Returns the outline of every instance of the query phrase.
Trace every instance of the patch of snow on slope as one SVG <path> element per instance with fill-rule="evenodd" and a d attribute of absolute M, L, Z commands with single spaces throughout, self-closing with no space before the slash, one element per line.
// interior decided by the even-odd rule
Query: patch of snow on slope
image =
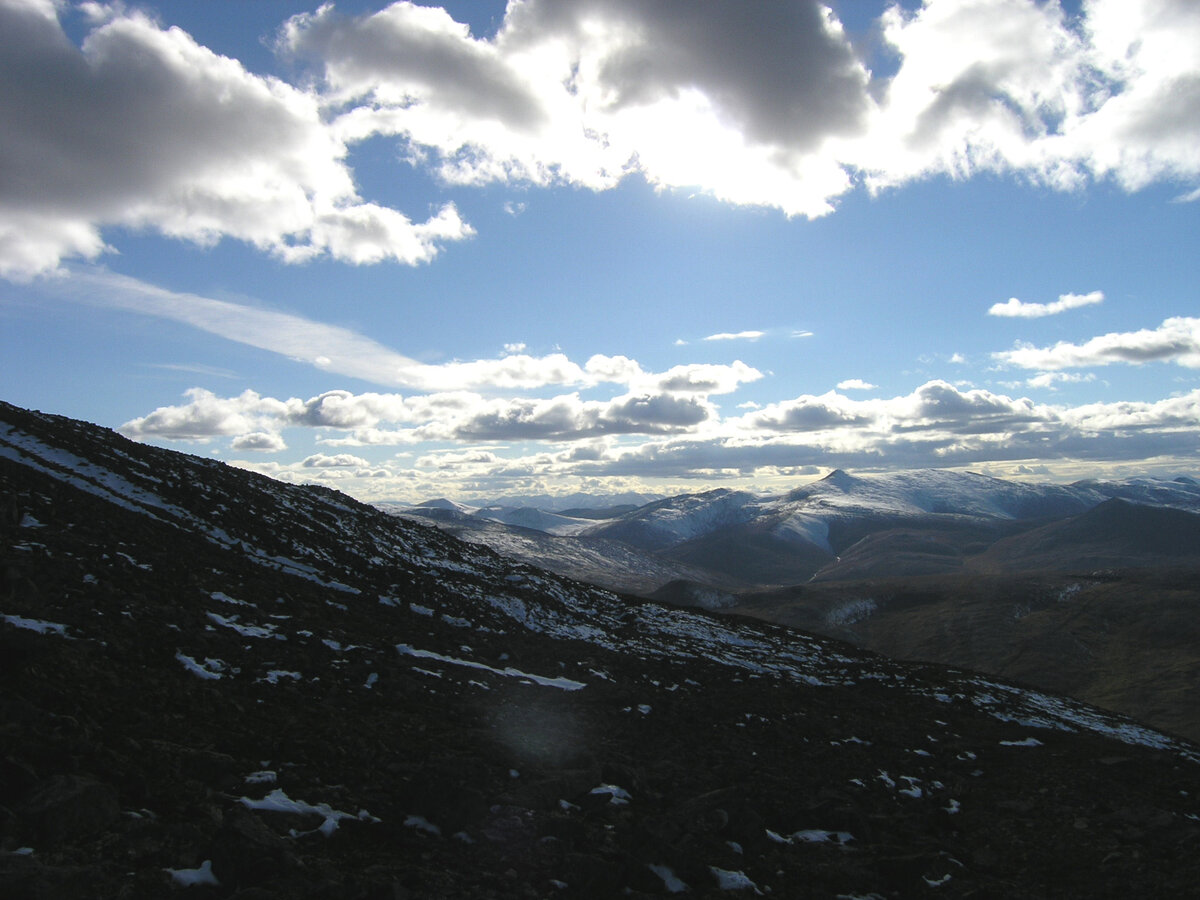
<path fill-rule="evenodd" d="M 10 426 L 0 426 L 0 458 L 10 459 L 125 509 L 158 519 L 147 506 L 183 518 L 190 518 L 184 510 L 167 503 L 157 496 L 136 486 L 112 472 L 64 450 L 46 445 L 32 436 L 17 431 Z"/>
<path fill-rule="evenodd" d="M 395 646 L 399 653 L 419 658 L 431 659 L 450 664 L 489 672 L 506 677 L 514 677 L 531 681 L 536 684 L 571 691 L 580 690 L 587 686 L 583 683 L 562 677 L 554 678 L 532 674 L 510 667 L 499 669 L 476 661 L 459 659 L 434 652 L 417 649 L 405 644 L 399 644 Z"/>
<path fill-rule="evenodd" d="M 670 893 L 682 893 L 690 890 L 689 886 L 677 876 L 671 868 L 665 865 L 653 864 L 649 864 L 648 868 L 663 881 L 665 889 Z"/>
<path fill-rule="evenodd" d="M 71 637 L 66 633 L 67 625 L 13 615 L 0 615 L 0 619 L 17 628 L 32 631 L 41 634 L 57 634 L 64 637 Z"/>
<path fill-rule="evenodd" d="M 828 612 L 826 616 L 827 623 L 834 626 L 854 624 L 872 615 L 878 608 L 877 602 L 872 598 L 860 598 L 844 604 Z"/>
<path fill-rule="evenodd" d="M 355 819 L 365 821 L 380 821 L 362 809 L 357 815 L 335 810 L 328 803 L 311 804 L 301 800 L 294 800 L 287 795 L 283 789 L 277 788 L 264 798 L 257 800 L 245 797 L 240 797 L 240 802 L 249 809 L 299 814 L 315 814 L 324 817 L 323 823 L 315 829 L 327 837 L 331 836 L 343 819 Z M 293 837 L 303 834 L 294 832 Z"/>
<path fill-rule="evenodd" d="M 275 633 L 276 626 L 270 624 L 263 626 L 241 624 L 237 620 L 237 616 L 225 617 L 213 612 L 207 612 L 207 617 L 214 622 L 226 628 L 233 630 L 243 637 L 262 638 L 273 638 L 279 640 L 286 640 L 286 636 Z"/>
<path fill-rule="evenodd" d="M 166 868 L 164 871 L 170 874 L 173 883 L 180 887 L 187 887 L 199 885 L 207 885 L 220 887 L 220 883 L 212 871 L 212 860 L 204 860 L 199 867 L 190 869 L 180 869 Z"/>
<path fill-rule="evenodd" d="M 225 667 L 221 660 L 207 659 L 202 665 L 192 657 L 177 651 L 175 657 L 191 673 L 205 680 L 218 680 L 222 678 L 221 670 Z"/>
<path fill-rule="evenodd" d="M 775 533 L 781 537 L 806 541 L 832 554 L 833 551 L 829 541 L 829 525 L 826 520 L 805 512 L 796 512 L 783 519 L 775 529 Z"/>

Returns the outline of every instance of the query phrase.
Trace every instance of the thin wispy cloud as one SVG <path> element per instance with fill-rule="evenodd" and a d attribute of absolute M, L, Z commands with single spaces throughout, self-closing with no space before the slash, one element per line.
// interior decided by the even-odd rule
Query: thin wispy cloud
<path fill-rule="evenodd" d="M 1024 384 L 1029 387 L 1055 389 L 1061 385 L 1086 383 L 1094 381 L 1097 377 L 1092 373 L 1070 373 L 1069 372 L 1045 372 L 1027 379 Z"/>
<path fill-rule="evenodd" d="M 150 368 L 193 375 L 226 379 L 233 379 L 239 376 L 230 370 L 211 366 L 196 364 L 153 363 L 155 364 L 147 364 Z"/>
<path fill-rule="evenodd" d="M 435 365 L 421 363 L 352 330 L 279 311 L 183 292 L 174 292 L 133 278 L 101 270 L 74 270 L 69 278 L 48 279 L 40 288 L 52 296 L 177 321 L 218 336 L 287 357 L 327 372 L 350 376 L 372 383 L 421 391 L 490 390 L 528 390 L 559 385 L 594 385 L 608 382 L 646 389 L 698 393 L 725 393 L 743 382 L 761 377 L 761 373 L 739 362 L 728 365 L 697 364 L 677 366 L 664 373 L 647 372 L 630 358 L 593 355 L 582 367 L 560 353 L 537 357 L 524 354 L 524 343 L 505 344 L 505 355 L 497 359 L 456 361 Z"/>
<path fill-rule="evenodd" d="M 704 341 L 710 342 L 723 341 L 755 341 L 763 337 L 766 333 L 762 331 L 754 330 L 746 330 L 738 332 L 724 332 L 712 334 L 701 339 Z"/>
<path fill-rule="evenodd" d="M 998 317 L 1037 318 L 1056 315 L 1069 310 L 1102 303 L 1105 295 L 1100 291 L 1094 291 L 1083 295 L 1069 293 L 1061 295 L 1058 300 L 1050 303 L 1039 303 L 1023 302 L 1016 298 L 1011 298 L 1005 302 L 993 304 L 988 310 L 989 315 Z"/>

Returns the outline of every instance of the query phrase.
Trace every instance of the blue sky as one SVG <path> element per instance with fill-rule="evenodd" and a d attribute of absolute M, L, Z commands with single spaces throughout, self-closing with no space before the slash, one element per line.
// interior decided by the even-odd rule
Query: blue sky
<path fill-rule="evenodd" d="M 1200 6 L 1186 0 L 845 2 L 836 4 L 586 0 L 435 4 L 106 4 L 0 0 L 0 398 L 90 420 L 148 442 L 217 457 L 285 480 L 325 482 L 365 499 L 625 491 L 671 493 L 720 485 L 776 490 L 841 467 L 860 471 L 939 466 L 1050 480 L 1142 472 L 1195 474 L 1200 438 Z"/>

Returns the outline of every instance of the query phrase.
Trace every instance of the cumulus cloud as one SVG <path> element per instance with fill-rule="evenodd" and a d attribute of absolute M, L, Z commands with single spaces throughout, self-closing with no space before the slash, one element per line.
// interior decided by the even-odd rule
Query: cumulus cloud
<path fill-rule="evenodd" d="M 287 449 L 287 445 L 281 435 L 265 432 L 252 432 L 236 436 L 231 443 L 232 450 L 245 451 L 277 452 Z"/>
<path fill-rule="evenodd" d="M 702 395 L 731 393 L 743 384 L 755 381 L 763 377 L 760 371 L 736 359 L 732 364 L 687 364 L 673 367 L 660 375 L 651 374 L 639 379 L 628 379 L 631 385 L 659 391 Z"/>
<path fill-rule="evenodd" d="M 1034 303 L 1024 302 L 1012 297 L 1006 302 L 993 304 L 988 310 L 989 315 L 1001 317 L 1036 318 L 1059 314 L 1068 310 L 1103 302 L 1105 296 L 1099 290 L 1082 295 L 1068 293 L 1059 296 L 1059 300 L 1049 303 Z"/>
<path fill-rule="evenodd" d="M 221 436 L 243 436 L 247 439 L 253 434 L 278 434 L 277 424 L 288 419 L 289 403 L 261 396 L 250 389 L 235 397 L 222 398 L 205 389 L 193 388 L 185 392 L 190 401 L 185 405 L 160 407 L 146 416 L 134 419 L 122 426 L 121 431 L 131 437 L 156 437 L 171 440 L 204 440 Z"/>
<path fill-rule="evenodd" d="M 791 432 L 830 430 L 848 426 L 869 424 L 872 417 L 861 404 L 831 392 L 821 397 L 805 395 L 794 400 L 770 405 L 748 417 L 746 424 L 757 430 L 762 429 Z"/>
<path fill-rule="evenodd" d="M 1050 347 L 1040 348 L 1027 344 L 1018 344 L 1014 349 L 993 354 L 998 361 L 1016 367 L 1046 371 L 1124 363 L 1138 365 L 1153 362 L 1172 362 L 1188 368 L 1200 368 L 1200 318 L 1175 317 L 1166 319 L 1157 329 L 1144 329 L 1133 332 L 1114 332 L 1093 338 L 1081 344 L 1059 342 Z"/>
<path fill-rule="evenodd" d="M 1038 415 L 1030 400 L 1017 400 L 982 390 L 961 390 L 946 382 L 935 380 L 922 385 L 911 394 L 889 399 L 856 400 L 833 391 L 820 396 L 804 395 L 791 400 L 769 405 L 742 418 L 739 425 L 752 431 L 767 430 L 777 432 L 817 432 L 840 431 L 844 436 L 858 429 L 883 434 L 968 434 L 998 433 L 1038 420 Z"/>
<path fill-rule="evenodd" d="M 847 173 L 819 150 L 829 139 L 857 132 L 867 111 L 867 73 L 838 24 L 817 2 L 713 2 L 699 7 L 684 0 L 532 0 L 510 6 L 503 26 L 492 40 L 477 39 L 445 13 L 400 2 L 376 13 L 345 17 L 331 8 L 292 18 L 279 36 L 282 50 L 320 66 L 329 95 L 343 105 L 358 103 L 335 123 L 346 138 L 392 133 L 437 156 L 441 177 L 460 183 L 515 178 L 543 185 L 561 180 L 603 190 L 635 170 L 659 187 L 699 186 L 731 202 L 779 206 L 791 214 L 822 214 L 830 209 L 828 198 L 848 189 Z"/>
<path fill-rule="evenodd" d="M 408 396 L 392 393 L 329 391 L 305 400 L 264 398 L 252 390 L 225 399 L 199 387 L 187 391 L 185 404 L 163 407 L 125 423 L 120 430 L 131 437 L 192 441 L 234 436 L 249 449 L 258 434 L 277 434 L 285 428 L 312 428 L 344 432 L 342 436 L 320 439 L 330 446 L 362 446 L 419 443 L 432 440 L 473 442 L 543 440 L 576 441 L 608 435 L 669 434 L 693 431 L 719 417 L 707 395 L 733 389 L 750 369 L 739 364 L 734 367 L 710 366 L 680 367 L 683 371 L 648 377 L 648 383 L 661 382 L 655 390 L 630 392 L 605 400 L 584 400 L 577 392 L 548 398 L 488 397 L 474 392 L 460 391 Z M 306 468 L 368 464 L 356 457 L 320 455 L 305 462 Z"/>
<path fill-rule="evenodd" d="M 1196 460 L 1200 418 L 1200 391 L 1158 401 L 1098 403 L 1075 407 L 1058 407 L 981 391 L 961 391 L 943 382 L 930 382 L 910 394 L 879 401 L 855 401 L 832 394 L 802 398 L 744 416 L 738 432 L 701 439 L 689 436 L 648 441 L 634 447 L 613 448 L 604 459 L 579 470 L 591 476 L 718 478 L 743 478 L 770 473 L 786 475 L 806 466 L 861 468 L 901 468 L 961 466 L 1008 461 L 1145 461 L 1157 458 Z M 788 414 L 797 417 L 789 429 Z"/>
<path fill-rule="evenodd" d="M 966 178 L 980 172 L 1015 172 L 1053 188 L 1074 189 L 1093 180 L 1111 180 L 1129 191 L 1168 180 L 1193 197 L 1200 172 L 1200 11 L 1190 0 L 1090 0 L 1078 16 L 1066 16 L 1058 3 L 1026 0 L 937 0 L 913 9 L 891 4 L 876 25 L 898 69 L 873 77 L 832 12 L 818 1 L 536 0 L 511 4 L 496 35 L 479 39 L 442 9 L 399 2 L 373 13 L 345 16 L 331 4 L 286 21 L 277 36 L 276 51 L 301 67 L 299 85 L 256 74 L 124 4 L 87 4 L 93 17 L 78 47 L 64 32 L 51 2 L 0 2 L 0 275 L 21 279 L 55 268 L 64 257 L 94 258 L 106 250 L 106 227 L 143 228 L 205 244 L 230 236 L 294 263 L 325 255 L 353 264 L 428 262 L 445 244 L 473 233 L 451 203 L 419 222 L 359 195 L 347 158 L 355 144 L 377 135 L 396 138 L 402 157 L 451 184 L 512 182 L 610 188 L 634 172 L 660 188 L 695 187 L 729 203 L 774 207 L 789 215 L 820 216 L 859 182 L 876 191 L 937 173 Z"/>
<path fill-rule="evenodd" d="M 421 436 L 474 441 L 577 440 L 609 434 L 665 434 L 692 430 L 713 416 L 714 412 L 710 404 L 695 396 L 655 395 L 625 395 L 609 401 L 583 401 L 576 395 L 566 395 L 548 399 L 522 399 L 485 402 L 468 416 L 442 426 L 433 425 L 420 430 Z"/>
<path fill-rule="evenodd" d="M 445 405 L 446 417 L 438 418 L 437 398 L 423 398 L 430 406 L 396 431 L 418 446 L 430 436 L 476 445 L 423 450 L 406 466 L 368 464 L 362 456 L 316 454 L 298 463 L 240 463 L 287 481 L 332 481 L 363 496 L 395 496 L 399 490 L 421 498 L 454 490 L 486 494 L 576 480 L 638 487 L 662 479 L 691 479 L 703 484 L 724 479 L 786 479 L 829 466 L 865 469 L 999 465 L 1090 465 L 1172 459 L 1184 465 L 1200 456 L 1200 389 L 1158 401 L 1121 401 L 1062 406 L 932 380 L 905 394 L 875 399 L 852 399 L 836 392 L 802 396 L 723 420 L 690 397 L 628 395 L 608 401 L 585 401 L 573 395 L 537 401 L 510 401 L 462 396 Z M 280 401 L 250 393 L 224 399 L 193 392 L 196 416 L 207 410 L 209 419 L 189 432 L 226 432 L 238 415 L 254 418 L 275 411 L 272 427 L 313 427 L 357 436 L 354 423 L 373 421 L 370 415 L 313 415 L 328 406 L 329 397 Z M 361 398 L 362 408 L 386 415 L 387 394 Z M 344 393 L 336 399 L 342 407 L 358 406 L 358 396 Z M 189 410 L 175 411 L 174 433 L 188 433 L 179 423 Z M 161 409 L 149 419 L 164 425 L 171 419 Z"/>
<path fill-rule="evenodd" d="M 4 0 L 0 7 L 0 179 L 0 276 L 24 278 L 52 269 L 66 256 L 95 257 L 107 248 L 101 231 L 107 226 L 150 228 L 170 236 L 209 245 L 225 236 L 248 242 L 291 262 L 326 254 L 355 264 L 390 259 L 410 265 L 432 260 L 441 244 L 472 234 L 451 204 L 423 223 L 415 223 L 398 211 L 362 200 L 345 161 L 347 146 L 324 121 L 317 96 L 274 78 L 253 75 L 237 62 L 201 46 L 182 30 L 164 28 L 145 14 L 117 5 L 89 4 L 92 24 L 80 47 L 73 44 L 57 21 L 57 4 Z"/>
<path fill-rule="evenodd" d="M 301 461 L 301 466 L 307 468 L 330 468 L 369 467 L 370 463 L 363 458 L 349 454 L 328 455 L 319 453 L 307 457 Z"/>
<path fill-rule="evenodd" d="M 338 121 L 344 135 L 393 134 L 432 156 L 444 179 L 461 182 L 520 180 L 540 184 L 564 181 L 603 190 L 635 170 L 655 185 L 699 187 L 728 202 L 777 207 L 789 215 L 822 216 L 860 178 L 875 190 L 939 172 L 962 178 L 983 171 L 1016 171 L 1055 188 L 1075 188 L 1091 179 L 1111 178 L 1130 190 L 1158 180 L 1200 178 L 1200 16 L 1189 0 L 1092 0 L 1077 17 L 1067 17 L 1058 4 L 1011 0 L 938 0 L 912 10 L 892 4 L 877 25 L 899 65 L 894 75 L 873 79 L 832 13 L 814 0 L 787 4 L 720 0 L 699 6 L 680 0 L 530 0 L 511 5 L 495 38 L 478 39 L 444 12 L 398 3 L 377 13 L 346 17 L 330 8 L 290 19 L 279 40 L 284 51 L 317 64 L 329 95 L 350 108 Z"/>

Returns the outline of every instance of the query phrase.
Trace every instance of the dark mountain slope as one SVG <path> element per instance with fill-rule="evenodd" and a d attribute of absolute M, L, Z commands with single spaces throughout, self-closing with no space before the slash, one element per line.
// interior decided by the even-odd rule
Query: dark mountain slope
<path fill-rule="evenodd" d="M 894 658 L 939 662 L 988 672 L 1058 693 L 1064 693 L 1200 740 L 1200 588 L 1200 570 L 1163 568 L 1071 575 L 1052 573 L 946 575 L 813 584 L 778 591 L 747 594 L 721 606 L 726 610 L 842 638 Z"/>
<path fill-rule="evenodd" d="M 813 545 L 785 539 L 767 529 L 734 526 L 720 529 L 680 543 L 660 552 L 659 557 L 678 563 L 721 574 L 720 579 L 713 578 L 712 583 L 718 586 L 733 584 L 785 584 L 805 580 L 832 559 L 831 553 Z"/>
<path fill-rule="evenodd" d="M 978 570 L 1001 569 L 1009 571 L 1049 570 L 1062 571 L 1172 565 L 1200 566 L 1200 514 L 1173 508 L 1149 506 L 1114 497 L 1083 514 L 1052 523 L 996 543 L 975 562 Z"/>
<path fill-rule="evenodd" d="M 783 896 L 1183 896 L 1200 878 L 1200 758 L 1196 747 L 1081 705 L 960 671 L 895 663 L 791 630 L 638 603 L 522 566 L 321 489 L 287 486 L 200 459 L 137 445 L 89 425 L 0 406 L 0 482 L 5 576 L 0 608 L 0 895 L 7 897 L 460 897 L 647 896 L 685 889 L 700 897 L 738 890 Z"/>

